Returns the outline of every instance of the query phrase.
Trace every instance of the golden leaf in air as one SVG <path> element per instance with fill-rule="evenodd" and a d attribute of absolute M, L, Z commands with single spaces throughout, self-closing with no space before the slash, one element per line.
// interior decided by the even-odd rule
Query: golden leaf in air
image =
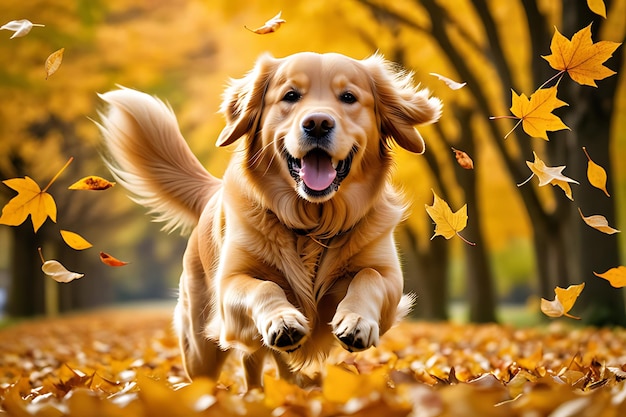
<path fill-rule="evenodd" d="M 594 215 L 587 217 L 584 216 L 580 208 L 578 210 L 584 222 L 591 227 L 602 232 L 610 235 L 611 234 L 619 233 L 620 231 L 609 226 L 608 221 L 604 216 L 600 215 Z"/>
<path fill-rule="evenodd" d="M 568 177 L 563 175 L 562 172 L 566 166 L 549 167 L 539 158 L 535 152 L 533 152 L 534 158 L 534 162 L 526 161 L 527 164 L 533 173 L 529 179 L 536 175 L 539 179 L 539 186 L 544 186 L 551 183 L 554 186 L 559 186 L 570 200 L 573 200 L 572 192 L 569 183 L 579 184 L 577 181 Z M 525 180 L 520 186 L 527 182 L 529 180 Z"/>
<path fill-rule="evenodd" d="M 437 236 L 442 236 L 446 239 L 449 239 L 455 236 L 459 236 L 463 241 L 471 245 L 475 244 L 468 241 L 459 234 L 467 225 L 467 205 L 465 205 L 456 212 L 453 213 L 448 204 L 442 199 L 432 190 L 434 197 L 434 201 L 433 206 L 425 205 L 427 213 L 435 223 L 435 228 L 434 235 L 430 238 L 432 239 Z"/>
<path fill-rule="evenodd" d="M 522 128 L 529 136 L 548 140 L 547 131 L 556 131 L 566 129 L 570 129 L 562 121 L 561 119 L 552 113 L 552 110 L 569 105 L 556 97 L 557 91 L 557 86 L 541 89 L 534 92 L 528 99 L 525 94 L 517 95 L 512 89 L 512 105 L 510 110 L 522 123 Z"/>
<path fill-rule="evenodd" d="M 607 182 L 607 176 L 606 172 L 603 167 L 595 163 L 590 157 L 585 147 L 582 148 L 586 155 L 588 160 L 587 175 L 589 181 L 592 186 L 601 190 L 609 197 L 611 197 L 607 190 L 606 184 Z"/>
<path fill-rule="evenodd" d="M 77 233 L 65 230 L 61 230 L 60 233 L 63 239 L 68 246 L 76 250 L 82 250 L 87 249 L 92 247 L 93 245 Z"/>
<path fill-rule="evenodd" d="M 436 77 L 440 80 L 444 82 L 450 89 L 454 90 L 458 90 L 462 88 L 466 85 L 466 82 L 461 83 L 439 74 L 435 73 L 428 73 L 431 75 Z"/>
<path fill-rule="evenodd" d="M 27 176 L 23 178 L 14 178 L 3 181 L 3 183 L 19 193 L 5 205 L 0 216 L 0 224 L 12 226 L 17 226 L 23 223 L 30 214 L 35 234 L 49 216 L 53 222 L 56 222 L 57 209 L 56 204 L 52 196 L 45 191 L 42 191 L 37 183 Z"/>
<path fill-rule="evenodd" d="M 76 279 L 81 278 L 85 275 L 81 273 L 72 272 L 66 269 L 59 261 L 53 260 L 49 260 L 44 262 L 42 266 L 42 271 L 48 276 L 58 282 L 63 283 L 68 283 Z"/>
<path fill-rule="evenodd" d="M 559 287 L 555 287 L 555 300 L 551 301 L 541 298 L 541 311 L 546 315 L 550 317 L 559 317 L 564 316 L 575 319 L 580 319 L 579 317 L 571 316 L 569 313 L 585 286 L 584 282 L 581 284 L 575 285 L 571 285 L 566 289 Z"/>
<path fill-rule="evenodd" d="M 7 23 L 0 28 L 0 30 L 7 30 L 15 32 L 10 38 L 11 39 L 26 36 L 30 32 L 33 27 L 46 27 L 42 24 L 35 24 L 26 19 L 19 20 L 14 20 Z"/>
<path fill-rule="evenodd" d="M 575 33 L 570 40 L 569 40 L 555 29 L 550 47 L 552 54 L 547 56 L 543 56 L 549 63 L 551 67 L 562 72 L 566 72 L 570 75 L 571 79 L 579 84 L 597 87 L 595 81 L 604 79 L 616 73 L 602 64 L 611 57 L 613 53 L 621 44 L 616 42 L 608 41 L 601 41 L 593 43 L 591 35 L 591 24 Z"/>
<path fill-rule="evenodd" d="M 281 14 L 283 12 L 279 12 L 276 16 L 267 21 L 266 21 L 264 25 L 260 27 L 255 29 L 251 29 L 244 25 L 244 27 L 254 33 L 259 34 L 266 34 L 274 32 L 278 30 L 283 23 L 286 23 L 286 20 L 282 19 Z"/>
<path fill-rule="evenodd" d="M 105 179 L 98 176 L 87 176 L 77 181 L 68 187 L 68 189 L 75 190 L 105 190 L 114 186 L 116 182 L 111 182 Z"/>
<path fill-rule="evenodd" d="M 467 169 L 469 170 L 474 168 L 473 160 L 471 158 L 466 152 L 452 148 L 452 150 L 455 154 L 455 159 L 456 157 L 457 162 L 462 168 Z"/>
<path fill-rule="evenodd" d="M 594 275 L 607 280 L 613 287 L 618 288 L 622 288 L 626 286 L 626 266 L 617 266 L 619 267 L 612 268 L 601 274 L 594 272 Z"/>
<path fill-rule="evenodd" d="M 10 200 L 3 208 L 0 218 L 0 224 L 15 226 L 21 225 L 30 215 L 35 234 L 49 216 L 53 222 L 56 222 L 57 209 L 56 204 L 53 198 L 47 191 L 49 188 L 67 167 L 72 162 L 73 158 L 70 158 L 66 163 L 56 174 L 50 181 L 46 187 L 42 190 L 36 182 L 29 177 L 8 179 L 3 181 L 4 184 L 18 193 L 15 197 Z"/>
<path fill-rule="evenodd" d="M 62 48 L 49 55 L 45 62 L 45 66 L 46 80 L 55 73 L 56 73 L 60 66 L 63 60 L 64 48 Z"/>
<path fill-rule="evenodd" d="M 108 266 L 117 267 L 123 266 L 128 264 L 128 262 L 122 261 L 114 257 L 109 254 L 104 252 L 100 252 L 99 255 L 102 262 Z"/>
<path fill-rule="evenodd" d="M 587 4 L 590 10 L 596 14 L 606 19 L 606 8 L 605 4 L 603 0 L 587 0 Z"/>

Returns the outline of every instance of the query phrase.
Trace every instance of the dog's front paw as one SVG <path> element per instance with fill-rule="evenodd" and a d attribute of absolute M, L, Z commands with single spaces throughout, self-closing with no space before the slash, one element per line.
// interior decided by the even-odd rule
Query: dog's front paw
<path fill-rule="evenodd" d="M 308 325 L 304 316 L 299 312 L 284 314 L 270 320 L 263 334 L 264 343 L 268 346 L 277 350 L 285 352 L 292 352 L 298 349 L 304 342 L 309 333 Z"/>
<path fill-rule="evenodd" d="M 355 313 L 343 313 L 337 312 L 331 324 L 333 328 L 333 333 L 339 341 L 343 348 L 351 352 L 355 352 L 362 351 L 378 344 L 379 336 L 379 327 L 377 322 L 366 319 Z"/>

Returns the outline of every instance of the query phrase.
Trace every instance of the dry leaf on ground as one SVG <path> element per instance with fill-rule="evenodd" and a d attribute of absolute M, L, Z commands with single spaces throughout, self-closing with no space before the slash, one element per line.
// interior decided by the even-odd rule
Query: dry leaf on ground
<path fill-rule="evenodd" d="M 242 395 L 243 371 L 233 355 L 228 361 L 218 382 L 201 377 L 191 383 L 185 379 L 177 341 L 172 332 L 171 307 L 158 308 L 106 310 L 54 320 L 28 321 L 0 330 L 0 412 L 13 416 L 35 415 L 81 417 L 92 415 L 135 417 L 151 415 L 186 416 L 210 416 L 233 415 L 261 417 L 280 416 L 326 417 L 344 415 L 367 417 L 424 416 L 470 416 L 515 417 L 559 415 L 564 409 L 594 409 L 597 415 L 621 416 L 626 406 L 626 356 L 620 347 L 626 345 L 626 329 L 571 327 L 559 320 L 546 327 L 521 329 L 509 326 L 442 323 L 404 323 L 386 334 L 378 347 L 359 353 L 334 350 L 323 369 L 319 384 L 301 387 L 277 378 L 273 369 L 264 375 L 265 392 L 257 389 Z"/>

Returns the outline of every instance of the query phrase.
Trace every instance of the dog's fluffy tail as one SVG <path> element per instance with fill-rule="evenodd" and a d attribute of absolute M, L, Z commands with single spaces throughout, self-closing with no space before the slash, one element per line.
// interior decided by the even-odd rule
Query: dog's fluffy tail
<path fill-rule="evenodd" d="M 130 89 L 123 88 L 105 93 L 99 96 L 108 104 L 107 110 L 100 114 L 101 120 L 100 129 L 104 139 L 104 159 L 117 181 L 131 192 L 133 200 L 150 209 L 150 213 L 155 214 L 155 221 L 164 222 L 163 229 L 169 231 L 179 228 L 184 234 L 196 225 L 202 211 L 210 198 L 220 187 L 221 181 L 208 173 L 191 151 L 179 130 L 176 118 L 171 108 L 155 97 Z"/>

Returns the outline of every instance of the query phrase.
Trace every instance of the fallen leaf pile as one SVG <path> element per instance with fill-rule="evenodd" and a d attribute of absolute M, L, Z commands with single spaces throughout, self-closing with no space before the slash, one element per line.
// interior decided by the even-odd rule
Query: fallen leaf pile
<path fill-rule="evenodd" d="M 21 323 L 0 331 L 0 416 L 224 416 L 455 416 L 626 416 L 626 331 L 622 329 L 602 329 L 571 327 L 558 320 L 547 327 L 523 329 L 497 325 L 468 325 L 444 323 L 405 323 L 389 332 L 378 347 L 356 354 L 337 349 L 327 361 L 318 384 L 303 388 L 276 378 L 270 369 L 264 378 L 265 389 L 241 394 L 242 371 L 234 359 L 227 364 L 219 380 L 198 379 L 191 383 L 185 379 L 176 340 L 171 331 L 170 310 L 154 309 L 109 310 L 64 318 Z"/>

